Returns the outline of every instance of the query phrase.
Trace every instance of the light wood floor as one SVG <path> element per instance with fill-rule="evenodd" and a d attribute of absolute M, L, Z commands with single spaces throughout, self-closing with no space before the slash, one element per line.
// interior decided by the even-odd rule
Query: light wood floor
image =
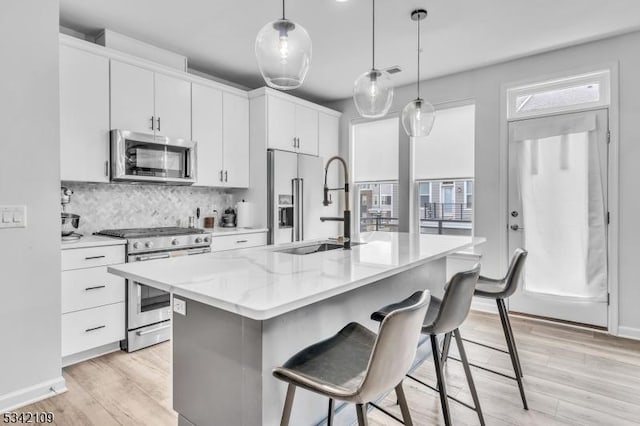
<path fill-rule="evenodd" d="M 511 317 L 523 367 L 525 385 L 530 411 L 523 410 L 515 382 L 479 369 L 473 371 L 487 425 L 599 425 L 640 425 L 640 342 L 611 337 L 601 333 L 522 318 Z M 58 425 L 177 425 L 177 417 L 171 408 L 169 372 L 170 345 L 166 343 L 130 354 L 118 352 L 66 368 L 64 372 L 69 392 L 23 408 L 19 411 L 54 411 Z M 437 393 L 406 380 L 405 388 L 415 425 L 442 424 Z M 461 330 L 463 337 L 496 345 L 504 345 L 498 316 L 473 312 Z M 465 347 L 471 361 L 512 374 L 508 355 L 467 343 Z M 448 361 L 446 374 L 449 393 L 461 399 L 471 401 L 461 365 L 454 361 Z M 451 401 L 454 425 L 474 425 L 479 423 L 474 412 Z M 399 424 L 375 410 L 368 413 L 371 426 Z M 416 375 L 432 383 L 436 383 L 432 362 L 426 362 Z M 391 411 L 400 414 L 390 397 L 382 404 Z"/>

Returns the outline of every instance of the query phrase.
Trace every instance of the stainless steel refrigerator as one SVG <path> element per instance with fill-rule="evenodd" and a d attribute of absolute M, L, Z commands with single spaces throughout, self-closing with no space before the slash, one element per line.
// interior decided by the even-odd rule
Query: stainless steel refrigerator
<path fill-rule="evenodd" d="M 320 222 L 320 216 L 327 213 L 323 209 L 324 159 L 320 157 L 277 150 L 268 150 L 268 212 L 269 244 L 274 244 L 322 238 L 335 237 L 327 232 L 327 227 Z"/>

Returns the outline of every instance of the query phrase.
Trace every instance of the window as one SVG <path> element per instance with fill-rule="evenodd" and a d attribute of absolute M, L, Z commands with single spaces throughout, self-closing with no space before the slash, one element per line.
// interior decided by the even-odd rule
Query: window
<path fill-rule="evenodd" d="M 372 183 L 356 183 L 355 187 L 358 194 L 357 199 L 360 199 L 359 212 L 359 228 L 360 232 L 375 231 L 390 231 L 397 232 L 398 228 L 398 183 L 394 182 Z"/>
<path fill-rule="evenodd" d="M 592 73 L 579 75 L 508 89 L 508 119 L 519 118 L 600 106 L 608 105 L 610 94 L 610 72 L 606 70 Z"/>
<path fill-rule="evenodd" d="M 444 180 L 417 181 L 418 186 L 419 208 L 419 228 L 421 233 L 455 235 L 472 235 L 472 223 L 473 179 L 442 179 Z"/>
<path fill-rule="evenodd" d="M 355 124 L 352 128 L 352 149 L 354 173 L 355 200 L 360 200 L 359 205 L 354 207 L 359 223 L 358 228 L 360 232 L 373 231 L 387 231 L 398 232 L 398 176 L 399 156 L 398 152 L 399 126 L 398 116 L 375 121 L 371 121 Z"/>

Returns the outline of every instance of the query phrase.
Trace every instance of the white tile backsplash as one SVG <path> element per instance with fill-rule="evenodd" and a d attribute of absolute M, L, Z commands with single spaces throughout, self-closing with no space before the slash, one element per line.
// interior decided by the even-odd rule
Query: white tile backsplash
<path fill-rule="evenodd" d="M 202 227 L 202 217 L 211 215 L 214 209 L 220 212 L 235 204 L 234 193 L 228 193 L 221 189 L 200 187 L 132 184 L 107 184 L 68 182 L 62 182 L 62 186 L 72 189 L 74 193 L 71 197 L 71 203 L 67 205 L 66 211 L 80 215 L 79 233 L 87 235 L 103 229 L 167 226 L 188 226 L 188 216 L 196 216 L 196 208 L 201 207 L 201 217 L 198 226 Z"/>

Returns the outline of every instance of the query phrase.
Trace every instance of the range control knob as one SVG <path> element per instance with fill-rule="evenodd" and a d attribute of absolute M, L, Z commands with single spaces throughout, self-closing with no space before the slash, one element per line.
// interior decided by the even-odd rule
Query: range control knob
<path fill-rule="evenodd" d="M 152 248 L 154 245 L 152 241 L 149 241 L 145 243 L 145 247 L 148 248 Z"/>
<path fill-rule="evenodd" d="M 202 238 L 200 237 L 196 237 L 195 239 L 195 243 L 198 244 L 202 243 Z"/>
<path fill-rule="evenodd" d="M 208 237 L 204 237 L 204 241 L 205 243 L 209 243 L 210 242 L 210 238 Z"/>
<path fill-rule="evenodd" d="M 133 248 L 135 249 L 139 249 L 141 247 L 141 243 L 140 242 L 137 242 L 133 243 Z"/>
<path fill-rule="evenodd" d="M 173 244 L 174 246 L 179 244 L 179 240 L 175 238 L 171 241 L 172 246 Z"/>

